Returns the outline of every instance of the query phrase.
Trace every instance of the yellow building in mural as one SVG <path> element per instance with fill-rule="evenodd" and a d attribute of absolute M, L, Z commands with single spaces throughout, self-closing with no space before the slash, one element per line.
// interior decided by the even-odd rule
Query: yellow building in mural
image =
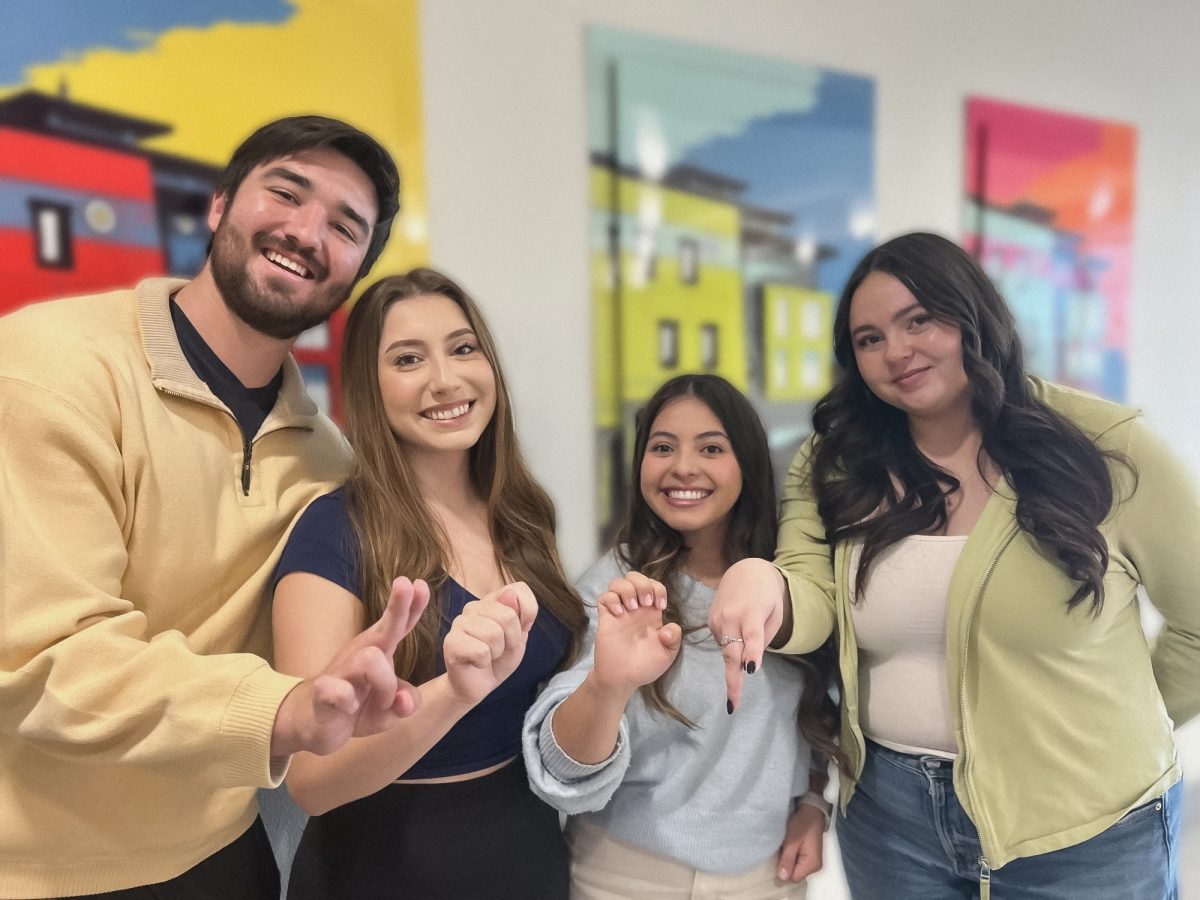
<path fill-rule="evenodd" d="M 827 292 L 787 285 L 770 283 L 762 285 L 763 392 L 767 402 L 816 401 L 832 387 L 831 351 L 834 298 Z"/>
<path fill-rule="evenodd" d="M 721 375 L 741 389 L 747 390 L 746 336 L 742 278 L 739 263 L 740 214 L 737 205 L 612 171 L 596 164 L 591 168 L 592 260 L 597 425 L 603 428 L 618 428 L 623 404 L 641 404 L 669 377 L 684 372 L 710 372 Z M 614 224 L 621 230 L 620 271 L 614 274 L 609 234 Z"/>
<path fill-rule="evenodd" d="M 741 214 L 738 205 L 720 196 L 741 186 L 715 174 L 692 168 L 671 180 L 699 190 L 655 182 L 596 163 L 590 171 L 591 255 L 597 448 L 597 487 L 602 519 L 610 523 L 620 518 L 615 506 L 622 501 L 626 451 L 632 444 L 633 414 L 667 378 L 686 372 L 709 372 L 720 375 L 744 391 L 749 390 L 744 285 L 740 265 Z M 620 253 L 612 252 L 615 234 Z"/>

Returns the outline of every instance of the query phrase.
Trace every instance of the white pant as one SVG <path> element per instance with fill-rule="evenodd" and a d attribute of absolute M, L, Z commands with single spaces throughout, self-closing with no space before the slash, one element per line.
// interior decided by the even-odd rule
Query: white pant
<path fill-rule="evenodd" d="M 573 820 L 569 823 L 567 836 L 571 851 L 571 900 L 734 900 L 802 900 L 806 895 L 806 884 L 780 882 L 776 877 L 777 860 L 773 857 L 746 872 L 734 875 L 705 873 L 672 859 L 655 854 L 613 838 L 600 828 Z"/>

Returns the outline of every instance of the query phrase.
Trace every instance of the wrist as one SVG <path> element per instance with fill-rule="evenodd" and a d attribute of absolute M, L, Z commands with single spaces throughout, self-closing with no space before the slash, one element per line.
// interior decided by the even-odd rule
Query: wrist
<path fill-rule="evenodd" d="M 768 646 L 773 649 L 778 649 L 786 645 L 791 638 L 794 628 L 790 595 L 790 590 L 787 579 L 778 568 L 771 563 L 771 567 L 775 581 L 778 586 L 780 601 L 780 626 Z"/>
<path fill-rule="evenodd" d="M 825 830 L 828 830 L 832 820 L 833 808 L 831 803 L 824 798 L 821 794 L 810 790 L 795 799 L 794 806 L 794 811 L 798 811 L 801 806 L 809 806 L 818 810 L 824 815 L 825 821 Z"/>
<path fill-rule="evenodd" d="M 449 672 L 445 672 L 417 687 L 422 695 L 423 703 L 430 700 L 437 704 L 440 698 L 441 708 L 451 715 L 460 718 L 486 698 L 487 694 L 477 697 L 470 687 L 457 684 Z"/>
<path fill-rule="evenodd" d="M 593 668 L 585 678 L 580 687 L 586 697 L 593 703 L 603 708 L 623 713 L 629 701 L 637 689 L 637 685 L 607 683 L 601 679 Z"/>
<path fill-rule="evenodd" d="M 286 758 L 308 747 L 313 741 L 311 730 L 311 718 L 303 714 L 311 710 L 313 689 L 311 681 L 305 680 L 300 682 L 284 696 L 277 709 L 272 728 L 270 744 L 270 757 L 274 759 Z"/>

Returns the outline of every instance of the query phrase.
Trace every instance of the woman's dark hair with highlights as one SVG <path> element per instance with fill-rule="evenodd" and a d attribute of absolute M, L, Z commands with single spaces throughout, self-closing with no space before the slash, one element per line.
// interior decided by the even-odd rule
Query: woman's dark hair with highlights
<path fill-rule="evenodd" d="M 1016 489 L 1018 525 L 1038 541 L 1079 585 L 1067 602 L 1069 610 L 1090 596 L 1093 614 L 1103 605 L 1103 578 L 1109 559 L 1107 544 L 1099 528 L 1115 502 L 1110 462 L 1132 468 L 1121 455 L 1099 449 L 1092 438 L 1041 400 L 1025 370 L 1016 324 L 1002 297 L 974 259 L 955 243 L 932 233 L 912 233 L 895 238 L 870 251 L 856 266 L 841 295 L 834 323 L 834 350 L 840 373 L 835 385 L 817 404 L 812 417 L 816 435 L 810 473 L 811 485 L 830 543 L 857 538 L 864 542 L 856 580 L 861 593 L 870 566 L 886 548 L 909 535 L 937 533 L 948 521 L 947 500 L 959 487 L 959 481 L 925 457 L 912 441 L 906 414 L 874 396 L 857 368 L 850 330 L 850 307 L 856 291 L 869 274 L 880 272 L 896 278 L 935 319 L 955 326 L 961 331 L 963 366 L 969 384 L 972 412 L 982 434 L 982 451 Z"/>

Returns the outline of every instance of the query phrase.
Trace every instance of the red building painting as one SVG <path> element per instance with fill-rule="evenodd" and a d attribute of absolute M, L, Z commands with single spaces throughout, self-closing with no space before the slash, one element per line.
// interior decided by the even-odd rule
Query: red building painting
<path fill-rule="evenodd" d="M 34 301 L 130 286 L 146 276 L 169 274 L 190 278 L 203 266 L 211 236 L 205 219 L 220 169 L 203 162 L 143 148 L 142 141 L 171 132 L 171 126 L 28 90 L 0 101 L 0 315 Z M 316 400 L 336 418 L 340 411 L 340 350 L 345 314 L 341 309 L 326 326 L 303 337 L 294 351 Z"/>

